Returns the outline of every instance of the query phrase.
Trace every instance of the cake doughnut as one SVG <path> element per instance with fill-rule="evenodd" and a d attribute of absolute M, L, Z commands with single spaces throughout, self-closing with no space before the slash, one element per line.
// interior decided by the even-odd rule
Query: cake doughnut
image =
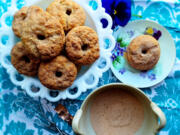
<path fill-rule="evenodd" d="M 67 53 L 67 55 L 75 64 L 80 65 L 85 65 L 92 64 L 95 60 L 99 58 L 99 50 L 98 36 L 94 30 L 86 26 L 80 26 L 76 27 L 69 32 L 66 37 L 66 44 L 65 48 Z"/>
<path fill-rule="evenodd" d="M 63 26 L 63 30 L 64 28 L 65 32 L 67 32 L 73 28 L 77 26 L 81 26 L 84 25 L 86 17 L 84 10 L 78 4 L 71 0 L 54 0 L 48 7 L 46 10 L 48 12 L 52 15 L 58 18 L 60 22 Z"/>
<path fill-rule="evenodd" d="M 37 59 L 35 59 L 32 57 L 25 51 L 24 46 L 22 42 L 18 42 L 13 48 L 11 51 L 11 62 L 12 64 L 20 74 L 23 74 L 29 76 L 33 76 L 37 75 L 37 73 L 40 61 Z"/>
<path fill-rule="evenodd" d="M 14 32 L 14 33 L 17 37 L 21 37 L 22 25 L 26 18 L 27 14 L 28 7 L 22 7 L 19 11 L 15 13 L 14 18 L 12 24 L 12 28 Z"/>
<path fill-rule="evenodd" d="M 57 57 L 48 62 L 43 62 L 41 63 L 39 68 L 38 75 L 40 82 L 45 86 L 50 89 L 61 90 L 66 88 L 72 85 L 77 75 L 77 69 L 75 65 L 65 57 L 63 56 L 57 56 Z"/>
<path fill-rule="evenodd" d="M 153 37 L 149 35 L 142 35 L 138 36 L 131 41 L 130 44 L 127 49 L 127 58 L 129 65 L 138 70 L 148 70 L 153 68 L 157 63 L 160 57 L 160 47 L 158 41 Z"/>
<path fill-rule="evenodd" d="M 32 6 L 28 8 L 28 12 L 27 15 L 26 20 L 23 24 L 22 35 L 22 40 L 25 46 L 25 49 L 35 57 L 40 59 L 43 60 L 48 60 L 59 55 L 64 46 L 65 40 L 65 36 L 64 31 L 61 24 L 60 23 L 56 18 L 51 16 L 50 14 L 39 7 L 35 6 Z"/>

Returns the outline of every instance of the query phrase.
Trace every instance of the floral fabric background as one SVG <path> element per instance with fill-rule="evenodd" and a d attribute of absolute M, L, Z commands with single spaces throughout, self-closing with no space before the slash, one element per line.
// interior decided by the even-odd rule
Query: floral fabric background
<path fill-rule="evenodd" d="M 55 127 L 54 122 L 58 128 L 62 130 L 71 135 L 75 134 L 74 133 L 71 127 L 60 119 L 53 109 L 58 103 L 50 103 L 45 100 L 36 98 L 36 100 L 28 96 L 21 88 L 16 86 L 11 82 L 9 77 L 5 69 L 0 65 L 0 135 L 52 135 L 57 134 L 57 130 Z M 152 0 L 133 0 L 132 3 L 132 16 L 131 20 L 142 19 L 146 19 L 153 20 L 157 22 L 166 27 L 171 34 L 174 39 L 176 45 L 177 55 L 176 62 L 172 71 L 166 79 L 158 85 L 151 88 L 142 89 L 154 102 L 158 104 L 165 113 L 167 118 L 167 125 L 158 135 L 180 135 L 180 81 L 180 15 L 180 1 L 171 0 L 169 3 L 167 0 L 162 1 Z M 88 91 L 82 94 L 78 99 L 74 100 L 62 100 L 58 102 L 65 105 L 73 116 L 85 98 L 92 90 L 88 90 Z M 110 70 L 103 74 L 103 77 L 99 81 L 99 83 L 97 87 L 106 84 L 113 82 L 119 82 L 113 75 Z M 10 7 L 13 0 L 0 0 L 0 28 L 2 20 L 1 18 L 2 14 L 8 11 L 8 7 Z M 6 25 L 10 27 L 13 19 L 13 16 L 8 16 L 5 21 Z M 0 38 L 0 44 L 5 45 L 9 39 L 5 35 Z M 19 9 L 25 4 L 23 0 L 17 0 L 16 5 Z"/>

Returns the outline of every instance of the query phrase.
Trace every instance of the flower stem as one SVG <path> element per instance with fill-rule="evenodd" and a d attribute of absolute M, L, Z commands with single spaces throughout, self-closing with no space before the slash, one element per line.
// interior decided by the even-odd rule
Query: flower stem
<path fill-rule="evenodd" d="M 132 16 L 140 18 L 142 18 L 142 15 L 134 14 L 132 14 Z"/>

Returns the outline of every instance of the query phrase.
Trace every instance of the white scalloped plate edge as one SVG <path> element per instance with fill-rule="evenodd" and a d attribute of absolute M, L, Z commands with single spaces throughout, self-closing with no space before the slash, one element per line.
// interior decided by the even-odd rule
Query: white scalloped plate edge
<path fill-rule="evenodd" d="M 17 72 L 15 68 L 9 63 L 7 62 L 6 57 L 10 55 L 10 51 L 16 41 L 15 37 L 13 35 L 12 28 L 8 26 L 5 24 L 5 20 L 7 16 L 13 16 L 14 13 L 18 10 L 16 7 L 16 1 L 12 1 L 12 5 L 5 14 L 3 14 L 1 18 L 2 26 L 0 29 L 0 31 L 4 31 L 0 34 L 0 39 L 4 34 L 9 36 L 10 37 L 11 37 L 6 46 L 2 45 L 1 41 L 0 44 L 0 61 L 3 67 L 6 68 L 12 82 L 16 85 L 20 86 L 24 89 L 25 89 L 28 94 L 33 97 L 39 97 L 48 99 L 50 101 L 55 102 L 61 99 L 65 99 L 67 98 L 71 99 L 75 99 L 80 96 L 82 92 L 84 92 L 88 89 L 93 88 L 97 85 L 100 77 L 102 77 L 103 72 L 107 71 L 110 67 L 110 60 L 111 52 L 115 45 L 115 41 L 112 35 L 113 30 L 112 32 L 111 28 L 112 24 L 112 20 L 110 16 L 109 15 L 105 13 L 105 9 L 101 7 L 101 0 L 97 0 L 98 6 L 98 7 L 95 11 L 87 4 L 89 4 L 89 0 L 74 0 L 82 6 L 89 15 L 93 21 L 96 27 L 97 32 L 99 37 L 100 49 L 100 57 L 95 63 L 91 65 L 87 72 L 77 79 L 75 81 L 71 87 L 63 91 L 60 91 L 58 95 L 55 97 L 51 97 L 49 93 L 49 90 L 45 87 L 37 80 L 33 78 L 22 75 L 22 77 L 25 79 L 21 81 L 17 81 L 15 75 L 16 77 Z M 104 40 L 104 38 L 108 38 L 110 41 L 110 48 L 106 49 L 103 48 Z M 102 68 L 98 68 L 98 63 L 100 59 L 104 59 L 106 62 L 106 66 Z M 92 84 L 88 85 L 85 81 L 90 75 L 94 75 L 94 80 Z M 103 17 L 104 18 L 108 21 L 108 25 L 106 28 L 102 28 L 102 25 L 100 21 Z M 35 93 L 30 90 L 31 85 L 35 85 L 41 89 L 39 91 Z M 36 3 L 42 1 L 40 0 L 26 0 L 27 5 L 33 5 Z M 73 88 L 75 87 L 79 88 L 75 94 L 71 94 L 68 89 Z"/>

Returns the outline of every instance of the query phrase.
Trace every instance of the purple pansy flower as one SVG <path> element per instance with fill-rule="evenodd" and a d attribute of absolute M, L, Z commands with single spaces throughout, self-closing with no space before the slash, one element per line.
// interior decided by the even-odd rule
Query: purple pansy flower
<path fill-rule="evenodd" d="M 111 16 L 113 20 L 113 24 L 112 28 L 116 28 L 114 27 L 118 25 L 122 26 L 125 26 L 127 24 L 131 17 L 131 0 L 102 0 L 102 5 L 105 9 L 107 13 Z M 102 21 L 103 24 L 108 22 L 106 22 L 106 21 Z"/>
<path fill-rule="evenodd" d="M 152 36 L 157 40 L 161 37 L 162 33 L 161 31 L 156 29 L 157 28 L 147 27 L 144 33 L 145 34 L 151 35 Z"/>
<path fill-rule="evenodd" d="M 157 41 L 161 36 L 162 35 L 161 31 L 158 30 L 157 32 L 154 32 L 153 36 Z"/>

